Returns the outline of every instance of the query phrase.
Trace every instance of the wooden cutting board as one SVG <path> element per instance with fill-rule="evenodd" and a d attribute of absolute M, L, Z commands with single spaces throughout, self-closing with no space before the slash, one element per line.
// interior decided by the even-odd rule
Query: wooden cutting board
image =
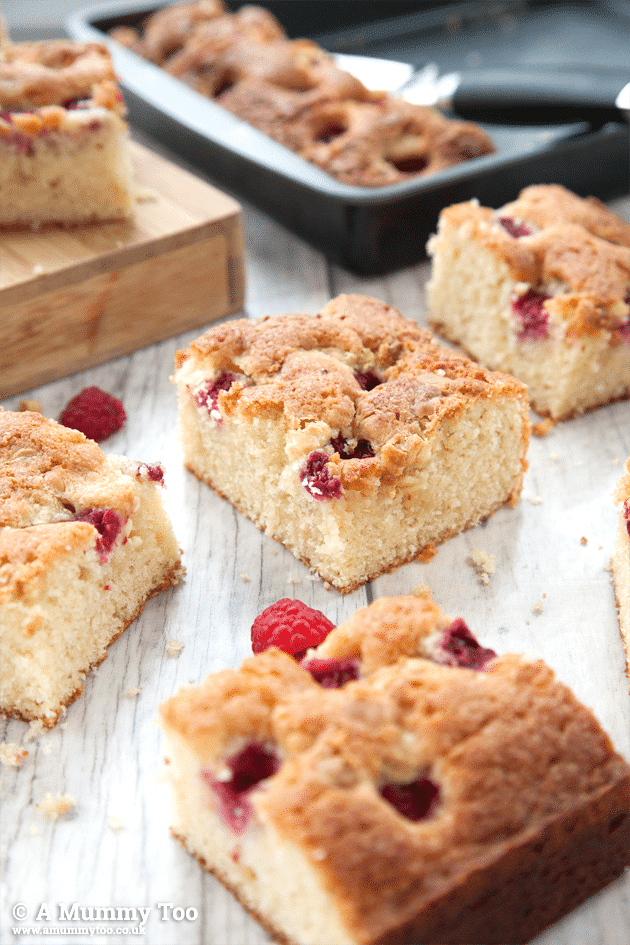
<path fill-rule="evenodd" d="M 215 188 L 134 141 L 130 146 L 138 195 L 132 221 L 0 232 L 0 399 L 216 320 L 242 308 L 244 293 L 244 261 L 241 211 L 238 203 Z"/>

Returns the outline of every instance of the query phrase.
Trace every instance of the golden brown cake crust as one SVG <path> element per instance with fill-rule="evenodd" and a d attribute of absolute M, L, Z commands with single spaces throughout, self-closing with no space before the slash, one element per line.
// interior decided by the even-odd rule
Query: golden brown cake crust
<path fill-rule="evenodd" d="M 345 488 L 361 491 L 378 475 L 384 478 L 401 475 L 421 454 L 426 437 L 448 418 L 455 417 L 471 400 L 521 397 L 525 416 L 527 406 L 526 387 L 509 375 L 487 371 L 465 357 L 437 344 L 432 335 L 385 303 L 362 295 L 341 295 L 314 316 L 302 314 L 238 320 L 210 329 L 185 352 L 179 352 L 175 363 L 180 368 L 189 357 L 210 378 L 230 371 L 238 376 L 229 391 L 220 391 L 218 404 L 224 417 L 284 416 L 288 429 L 299 430 L 306 421 L 321 421 L 353 441 L 369 440 L 377 454 L 371 459 L 336 461 L 333 455 L 329 466 Z M 365 391 L 360 379 L 371 372 L 379 383 Z M 523 436 L 527 439 L 528 427 L 525 423 Z"/>
<path fill-rule="evenodd" d="M 541 919 L 541 902 L 556 882 L 572 908 L 602 883 L 602 873 L 581 887 L 573 874 L 588 853 L 609 882 L 627 863 L 630 801 L 630 770 L 597 722 L 544 663 L 508 654 L 492 659 L 485 671 L 436 664 L 425 658 L 396 657 L 381 647 L 373 670 L 361 662 L 362 677 L 340 689 L 323 689 L 293 660 L 275 649 L 246 662 L 241 670 L 210 676 L 199 688 L 181 691 L 160 709 L 165 731 L 180 734 L 203 766 L 215 771 L 232 749 L 236 738 L 261 740 L 275 745 L 283 765 L 250 800 L 264 822 L 270 822 L 284 842 L 297 845 L 305 854 L 357 943 L 470 942 L 471 928 L 481 935 L 484 917 L 500 923 L 483 942 L 523 942 L 560 915 L 552 911 Z M 417 640 L 443 628 L 446 619 L 435 605 L 419 598 L 382 599 L 330 634 L 339 636 L 336 656 L 361 651 L 373 627 L 420 622 Z M 440 786 L 440 802 L 430 817 L 415 821 L 403 817 L 377 790 L 385 782 L 405 783 L 427 775 Z M 534 896 L 534 917 L 528 916 L 508 881 L 510 873 L 523 876 L 516 885 Z M 559 876 L 542 881 L 535 866 L 543 849 L 558 864 Z M 511 910 L 502 917 L 487 900 L 489 892 L 502 905 L 503 886 L 512 891 Z M 602 865 L 600 853 L 602 832 L 612 835 L 609 860 Z M 481 915 L 472 910 L 482 902 Z"/>
<path fill-rule="evenodd" d="M 523 190 L 517 200 L 495 211 L 472 202 L 453 205 L 442 211 L 443 222 L 457 228 L 465 228 L 470 237 L 492 252 L 507 265 L 515 280 L 540 288 L 553 283 L 562 286 L 544 306 L 565 322 L 569 336 L 590 335 L 604 330 L 614 332 L 615 343 L 619 342 L 618 330 L 626 324 L 630 313 L 630 225 L 594 198 L 582 199 L 559 185 L 538 185 Z M 499 222 L 506 218 L 530 227 L 531 233 L 514 238 Z"/>
<path fill-rule="evenodd" d="M 133 481 L 121 475 L 120 468 L 107 464 L 105 456 L 97 444 L 79 432 L 65 427 L 34 412 L 12 412 L 0 410 L 0 527 L 10 526 L 16 528 L 71 519 L 76 513 L 93 508 L 115 508 L 128 514 L 132 511 L 134 496 Z"/>
<path fill-rule="evenodd" d="M 19 43 L 8 46 L 0 50 L 0 108 L 12 112 L 21 112 L 25 110 L 55 105 L 62 106 L 69 101 L 80 99 L 92 99 L 94 103 L 120 112 L 124 111 L 121 96 L 116 93 L 116 77 L 108 50 L 103 43 L 82 43 L 70 40 L 53 40 L 32 43 Z"/>

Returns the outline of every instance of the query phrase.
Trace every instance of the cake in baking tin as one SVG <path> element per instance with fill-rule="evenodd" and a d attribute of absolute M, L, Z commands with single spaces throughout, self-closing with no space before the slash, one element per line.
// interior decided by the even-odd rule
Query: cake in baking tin
<path fill-rule="evenodd" d="M 161 499 L 162 467 L 133 462 L 121 456 L 106 456 L 94 441 L 37 413 L 0 411 L 0 711 L 8 715 L 53 726 L 65 708 L 82 692 L 84 676 L 107 656 L 107 648 L 141 612 L 149 596 L 176 583 L 181 573 L 179 548 Z"/>
<path fill-rule="evenodd" d="M 233 14 L 218 0 L 200 0 L 167 7 L 150 15 L 139 29 L 127 26 L 112 29 L 111 36 L 345 184 L 367 187 L 379 187 L 399 183 L 451 167 L 496 150 L 489 133 L 474 123 L 448 119 L 437 110 L 411 104 L 384 92 L 368 90 L 358 79 L 337 65 L 333 57 L 310 39 L 289 39 L 275 17 L 263 8 L 246 4 Z"/>
<path fill-rule="evenodd" d="M 482 648 L 461 618 L 450 620 L 431 602 L 405 597 L 378 600 L 332 631 L 318 649 L 308 651 L 300 662 L 274 647 L 176 694 L 160 708 L 167 776 L 173 794 L 172 832 L 189 852 L 231 891 L 282 945 L 416 945 L 526 942 L 620 874 L 630 858 L 630 768 L 617 753 L 593 716 L 543 662 Z"/>
<path fill-rule="evenodd" d="M 510 372 L 527 384 L 532 405 L 537 412 L 560 421 L 630 395 L 630 225 L 595 198 L 582 199 L 558 185 L 535 185 L 523 190 L 517 200 L 496 210 L 480 206 L 474 201 L 450 206 L 441 212 L 437 232 L 427 244 L 433 266 L 428 288 L 429 324 L 439 333 L 454 342 L 487 367 Z"/>
<path fill-rule="evenodd" d="M 174 378 L 178 390 L 180 434 L 186 467 L 343 594 L 433 548 L 436 544 L 485 519 L 505 503 L 515 504 L 521 492 L 529 432 L 528 404 L 525 386 L 507 375 L 488 372 L 466 358 L 438 345 L 429 332 L 381 301 L 360 295 L 341 295 L 315 315 L 297 314 L 228 322 L 210 329 L 177 356 Z"/>
<path fill-rule="evenodd" d="M 132 189 L 124 105 L 108 51 L 103 44 L 53 40 L 40 42 L 8 44 L 0 49 L 0 224 L 20 224 L 34 226 L 45 223 L 69 223 L 128 218 L 132 211 Z"/>

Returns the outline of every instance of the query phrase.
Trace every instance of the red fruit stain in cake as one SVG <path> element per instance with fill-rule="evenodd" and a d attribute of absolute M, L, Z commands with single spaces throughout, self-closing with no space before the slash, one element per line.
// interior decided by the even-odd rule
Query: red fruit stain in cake
<path fill-rule="evenodd" d="M 205 771 L 200 774 L 212 790 L 217 798 L 219 811 L 223 819 L 234 833 L 239 834 L 244 831 L 253 813 L 250 796 L 260 783 L 277 772 L 280 766 L 280 760 L 273 750 L 255 741 L 251 741 L 224 762 L 230 773 L 227 779 L 217 778 Z"/>
<path fill-rule="evenodd" d="M 320 449 L 310 452 L 305 466 L 300 472 L 300 479 L 306 490 L 312 497 L 319 501 L 338 499 L 342 497 L 341 481 L 338 477 L 332 476 L 327 466 L 329 458 L 328 454 Z"/>
<path fill-rule="evenodd" d="M 365 372 L 355 372 L 354 376 L 361 388 L 366 391 L 369 391 L 382 383 L 381 379 L 372 371 L 367 371 Z"/>
<path fill-rule="evenodd" d="M 74 516 L 73 520 L 87 522 L 95 528 L 99 535 L 96 541 L 96 550 L 100 554 L 102 562 L 106 560 L 111 551 L 122 526 L 122 521 L 119 513 L 111 509 L 91 509 Z"/>
<path fill-rule="evenodd" d="M 309 671 L 313 678 L 324 688 L 340 688 L 350 681 L 358 679 L 359 675 L 359 663 L 358 659 L 351 657 L 340 660 L 313 658 L 302 661 L 301 666 Z"/>
<path fill-rule="evenodd" d="M 159 464 L 153 464 L 139 463 L 136 475 L 137 479 L 142 479 L 147 478 L 154 482 L 161 484 L 164 484 L 164 468 Z"/>
<path fill-rule="evenodd" d="M 383 798 L 389 802 L 401 815 L 414 822 L 426 819 L 432 816 L 439 801 L 439 787 L 429 776 L 421 776 L 413 781 L 406 783 L 388 782 L 380 787 L 379 792 Z"/>
<path fill-rule="evenodd" d="M 546 337 L 548 333 L 548 320 L 549 316 L 543 304 L 551 296 L 533 289 L 530 289 L 522 295 L 513 298 L 511 303 L 513 313 L 520 321 L 521 327 L 517 334 L 518 340 L 538 340 Z"/>
<path fill-rule="evenodd" d="M 509 233 L 509 235 L 515 238 L 531 235 L 532 231 L 525 223 L 519 222 L 510 217 L 499 217 L 499 222 L 504 229 Z"/>
<path fill-rule="evenodd" d="M 441 646 L 449 658 L 448 665 L 452 665 L 479 670 L 483 670 L 488 662 L 497 656 L 492 649 L 482 647 L 478 642 L 462 618 L 456 618 L 443 632 Z"/>
<path fill-rule="evenodd" d="M 252 649 L 254 653 L 260 653 L 273 646 L 277 647 L 297 660 L 302 660 L 308 649 L 319 645 L 334 628 L 334 624 L 321 612 L 310 607 L 297 600 L 283 598 L 264 610 L 254 621 L 251 628 Z"/>
<path fill-rule="evenodd" d="M 59 423 L 67 427 L 80 431 L 87 437 L 98 442 L 102 441 L 122 428 L 126 421 L 126 415 L 121 401 L 108 393 L 95 386 L 84 389 L 69 401 L 59 417 Z"/>
<path fill-rule="evenodd" d="M 20 132 L 14 132 L 1 138 L 3 145 L 11 149 L 17 153 L 32 157 L 34 153 L 33 139 Z"/>
<path fill-rule="evenodd" d="M 629 538 L 630 538 L 630 500 L 626 500 L 624 503 L 624 513 L 626 521 L 626 526 Z"/>
<path fill-rule="evenodd" d="M 220 391 L 229 391 L 238 376 L 232 372 L 224 372 L 214 381 L 210 382 L 200 389 L 194 396 L 195 403 L 200 407 L 205 407 L 210 415 L 220 423 L 221 417 L 218 408 L 218 400 Z"/>
<path fill-rule="evenodd" d="M 349 458 L 361 459 L 371 457 L 375 455 L 374 450 L 370 442 L 364 439 L 359 439 L 354 447 L 350 447 L 349 443 L 340 433 L 337 437 L 331 438 L 331 444 L 333 448 L 339 455 L 343 459 L 351 459 Z"/>

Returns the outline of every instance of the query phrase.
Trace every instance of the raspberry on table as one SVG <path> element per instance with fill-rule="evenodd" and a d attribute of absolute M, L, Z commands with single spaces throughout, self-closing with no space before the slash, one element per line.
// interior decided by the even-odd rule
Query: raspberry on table
<path fill-rule="evenodd" d="M 274 645 L 299 661 L 309 648 L 318 646 L 334 628 L 334 624 L 319 611 L 308 606 L 297 600 L 285 598 L 266 608 L 255 620 L 251 628 L 252 651 L 258 654 Z"/>
<path fill-rule="evenodd" d="M 100 442 L 121 429 L 126 421 L 126 414 L 121 401 L 108 393 L 95 386 L 91 386 L 84 389 L 69 401 L 59 417 L 59 423 L 67 427 L 78 430 L 90 439 Z"/>

